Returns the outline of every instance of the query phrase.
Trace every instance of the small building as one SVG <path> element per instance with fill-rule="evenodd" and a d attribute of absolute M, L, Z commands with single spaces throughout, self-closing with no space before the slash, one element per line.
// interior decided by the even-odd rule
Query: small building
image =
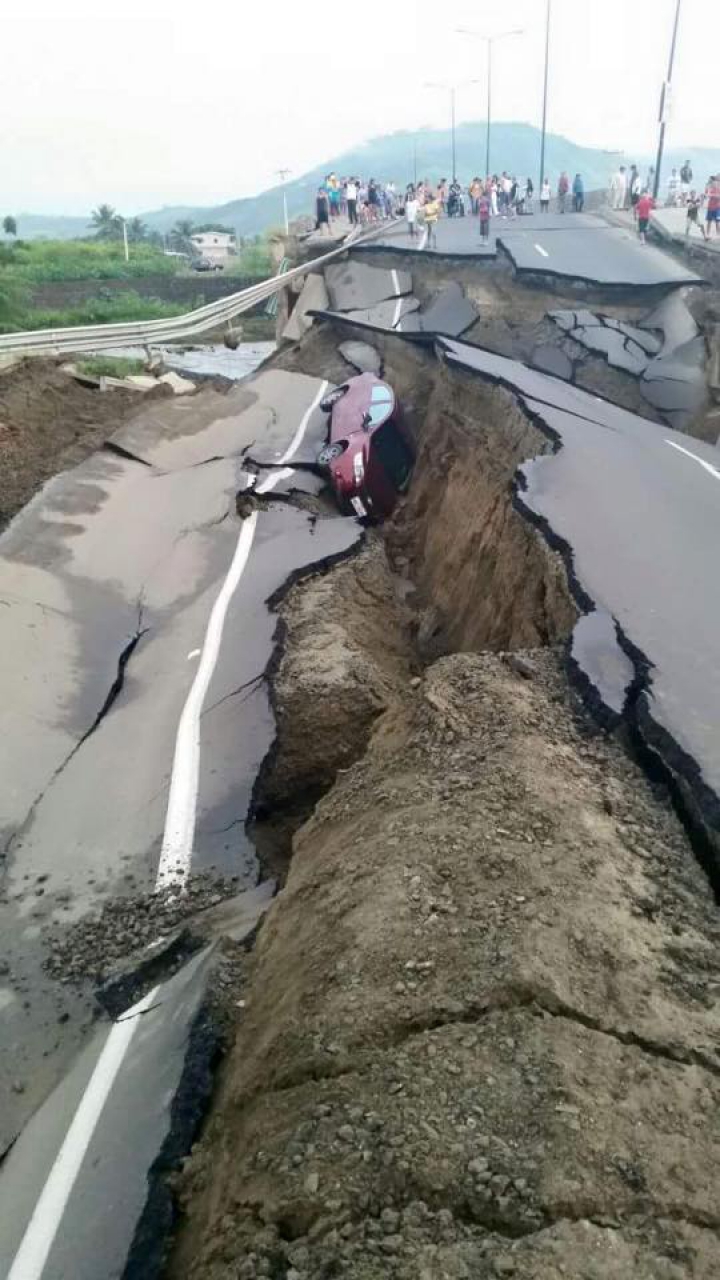
<path fill-rule="evenodd" d="M 230 258 L 236 255 L 237 249 L 235 234 L 213 231 L 193 233 L 190 238 L 191 242 L 199 256 L 222 266 Z"/>

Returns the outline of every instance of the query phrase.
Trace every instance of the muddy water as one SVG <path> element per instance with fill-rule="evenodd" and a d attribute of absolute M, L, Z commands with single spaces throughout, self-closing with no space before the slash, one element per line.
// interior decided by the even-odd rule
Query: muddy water
<path fill-rule="evenodd" d="M 191 347 L 179 346 L 152 346 L 153 355 L 160 355 L 167 367 L 189 375 L 220 376 L 234 380 L 241 380 L 253 372 L 275 349 L 275 344 L 271 342 L 241 343 L 236 350 L 230 350 L 222 344 L 203 344 Z M 115 350 L 111 354 L 123 357 L 146 359 L 146 348 L 130 346 Z"/>

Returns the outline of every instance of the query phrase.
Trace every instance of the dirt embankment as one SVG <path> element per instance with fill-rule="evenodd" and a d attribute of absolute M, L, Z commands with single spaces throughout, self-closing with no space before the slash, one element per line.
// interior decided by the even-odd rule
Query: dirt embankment
<path fill-rule="evenodd" d="M 720 1153 L 720 1023 L 716 1006 L 719 927 L 710 891 L 664 793 L 653 790 L 618 742 L 598 733 L 569 689 L 557 640 L 566 635 L 575 614 L 556 565 L 510 507 L 508 469 L 532 440 L 502 393 L 487 391 L 472 407 L 468 388 L 439 385 L 427 408 L 414 491 L 389 534 L 390 564 L 379 538 L 330 577 L 295 587 L 284 605 L 287 646 L 277 675 L 278 747 L 264 778 L 265 797 L 296 812 L 284 831 L 284 855 L 293 852 L 285 884 L 259 934 L 235 1043 L 204 1135 L 177 1186 L 187 1216 L 168 1273 L 184 1280 L 323 1279 L 473 1280 L 508 1275 L 524 1280 L 715 1277 L 720 1246 L 713 1173 Z M 434 651 L 470 650 L 439 657 L 418 650 L 430 597 L 439 599 Z M 410 373 L 388 343 L 386 359 L 400 381 Z M 325 337 L 308 346 L 312 362 Z"/>
<path fill-rule="evenodd" d="M 39 487 L 59 471 L 77 464 L 103 444 L 109 434 L 140 408 L 141 397 L 135 392 L 114 389 L 111 393 L 101 394 L 95 389 L 81 385 L 63 371 L 57 362 L 32 358 L 5 372 L 0 370 L 0 528 L 24 505 Z M 172 394 L 164 389 L 151 395 Z"/>

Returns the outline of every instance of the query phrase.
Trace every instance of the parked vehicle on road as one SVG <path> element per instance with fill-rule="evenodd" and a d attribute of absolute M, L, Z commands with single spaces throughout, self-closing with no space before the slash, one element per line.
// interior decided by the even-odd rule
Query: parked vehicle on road
<path fill-rule="evenodd" d="M 194 271 L 202 272 L 223 271 L 223 264 L 211 260 L 207 258 L 199 258 L 193 260 L 191 264 Z"/>
<path fill-rule="evenodd" d="M 398 496 L 408 488 L 414 459 L 412 447 L 402 420 L 402 410 L 391 386 L 371 373 L 365 373 L 352 378 L 331 392 L 320 405 L 330 416 L 328 442 L 317 457 L 320 465 L 328 468 L 332 485 L 342 511 L 374 520 L 390 515 Z"/>

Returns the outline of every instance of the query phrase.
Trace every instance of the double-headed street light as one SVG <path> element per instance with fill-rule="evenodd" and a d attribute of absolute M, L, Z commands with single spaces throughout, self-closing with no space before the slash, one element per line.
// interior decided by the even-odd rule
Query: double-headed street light
<path fill-rule="evenodd" d="M 424 85 L 425 89 L 436 89 L 450 93 L 451 105 L 451 126 L 452 148 L 452 168 L 453 182 L 457 179 L 456 164 L 456 114 L 455 103 L 457 90 L 480 82 L 476 78 L 455 83 L 439 83 L 431 82 Z"/>
<path fill-rule="evenodd" d="M 524 28 L 517 28 L 511 29 L 491 35 L 472 29 L 460 27 L 455 29 L 457 33 L 467 35 L 485 42 L 487 47 L 487 110 L 486 133 L 486 157 L 485 176 L 490 176 L 490 151 L 492 104 L 492 49 L 495 42 L 509 37 L 524 34 Z"/>

